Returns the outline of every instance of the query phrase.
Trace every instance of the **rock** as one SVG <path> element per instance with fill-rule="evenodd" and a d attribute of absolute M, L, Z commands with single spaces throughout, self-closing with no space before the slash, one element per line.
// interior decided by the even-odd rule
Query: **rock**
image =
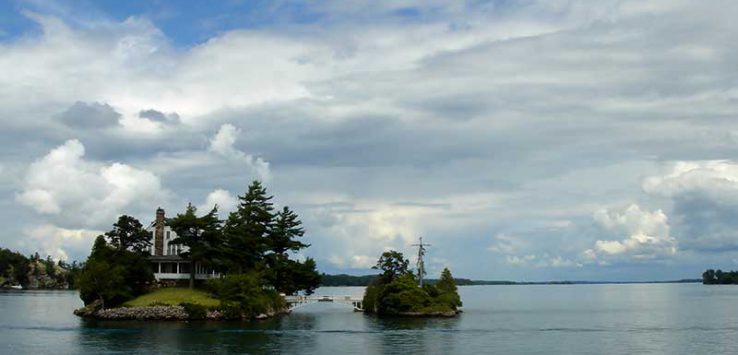
<path fill-rule="evenodd" d="M 99 301 L 74 311 L 75 315 L 86 318 L 91 318 L 105 320 L 191 320 L 183 306 L 158 306 L 136 307 L 120 307 L 116 308 L 100 309 Z M 225 314 L 219 310 L 208 310 L 204 319 L 211 320 L 225 320 Z M 267 319 L 282 314 L 286 314 L 290 311 L 286 309 L 278 312 L 272 311 L 255 316 L 254 319 Z"/>

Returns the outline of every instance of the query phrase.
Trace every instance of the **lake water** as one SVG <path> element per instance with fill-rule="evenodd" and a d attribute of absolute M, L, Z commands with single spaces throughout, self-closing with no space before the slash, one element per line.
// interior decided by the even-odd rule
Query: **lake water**
<path fill-rule="evenodd" d="M 465 305 L 463 314 L 453 319 L 380 319 L 353 312 L 349 306 L 326 303 L 312 304 L 295 310 L 291 315 L 271 320 L 251 322 L 103 322 L 82 320 L 72 315 L 72 310 L 82 305 L 75 291 L 0 291 L 0 354 L 155 353 L 267 353 L 308 354 L 478 354 L 489 353 L 512 354 L 730 354 L 738 352 L 738 286 L 705 286 L 698 284 L 633 284 L 629 285 L 569 285 L 481 286 L 459 287 Z M 348 287 L 319 288 L 317 295 L 360 295 L 364 288 Z"/>

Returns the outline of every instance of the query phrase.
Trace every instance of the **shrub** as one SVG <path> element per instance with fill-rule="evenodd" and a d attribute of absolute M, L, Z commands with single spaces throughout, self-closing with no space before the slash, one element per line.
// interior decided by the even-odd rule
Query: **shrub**
<path fill-rule="evenodd" d="M 184 307 L 184 311 L 188 314 L 189 319 L 206 319 L 208 308 L 202 305 L 190 303 L 181 303 L 180 306 Z"/>
<path fill-rule="evenodd" d="M 220 279 L 213 279 L 208 281 L 207 286 L 210 290 L 221 302 L 221 309 L 232 316 L 235 312 L 239 313 L 239 317 L 250 318 L 260 314 L 278 311 L 285 308 L 284 301 L 277 291 L 272 289 L 264 289 L 261 276 L 257 273 L 253 273 L 229 275 Z M 233 309 L 235 306 L 238 310 Z"/>

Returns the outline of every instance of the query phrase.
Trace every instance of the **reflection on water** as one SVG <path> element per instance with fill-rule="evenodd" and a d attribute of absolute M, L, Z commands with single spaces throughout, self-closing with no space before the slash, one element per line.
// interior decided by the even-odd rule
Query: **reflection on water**
<path fill-rule="evenodd" d="M 418 319 L 378 318 L 354 312 L 346 305 L 322 303 L 305 306 L 285 317 L 255 322 L 143 322 L 139 321 L 109 322 L 80 320 L 70 312 L 81 304 L 75 292 L 59 291 L 0 291 L 0 352 L 9 354 L 36 353 L 72 354 L 79 353 L 268 353 L 308 354 L 379 353 L 414 354 L 485 353 L 541 354 L 718 353 L 732 352 L 738 343 L 735 335 L 738 329 L 738 287 L 688 284 L 661 285 L 568 285 L 546 286 L 480 286 L 459 288 L 465 303 L 465 312 L 457 318 Z M 361 294 L 361 288 L 334 288 L 318 290 L 318 294 Z"/>

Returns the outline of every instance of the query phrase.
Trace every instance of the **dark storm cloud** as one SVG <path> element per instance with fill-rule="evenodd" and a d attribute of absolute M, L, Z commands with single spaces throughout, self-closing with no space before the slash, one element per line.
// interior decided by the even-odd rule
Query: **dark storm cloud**
<path fill-rule="evenodd" d="M 74 128 L 93 129 L 105 128 L 117 125 L 121 115 L 113 108 L 109 104 L 95 102 L 89 103 L 77 101 L 65 111 L 58 116 L 60 120 L 67 125 Z"/>
<path fill-rule="evenodd" d="M 180 116 L 176 113 L 170 113 L 166 114 L 162 112 L 153 109 L 141 110 L 138 115 L 141 118 L 145 118 L 157 122 L 171 124 L 176 124 L 180 123 Z"/>
<path fill-rule="evenodd" d="M 676 228 L 674 234 L 679 240 L 680 248 L 702 252 L 733 252 L 738 251 L 738 203 L 728 203 L 716 201 L 699 194 L 694 193 L 682 195 L 675 199 L 673 213 Z"/>

